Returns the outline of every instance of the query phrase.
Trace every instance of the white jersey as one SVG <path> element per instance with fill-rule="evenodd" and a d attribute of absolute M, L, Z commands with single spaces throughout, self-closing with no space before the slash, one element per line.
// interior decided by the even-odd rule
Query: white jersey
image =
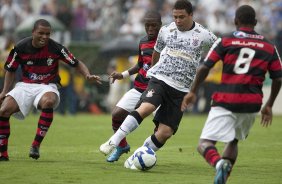
<path fill-rule="evenodd" d="M 182 32 L 177 29 L 175 22 L 170 24 L 162 27 L 158 35 L 157 41 L 154 49 L 160 53 L 160 58 L 158 62 L 147 72 L 147 76 L 156 78 L 163 81 L 170 86 L 180 91 L 189 92 L 189 88 L 190 88 L 196 74 L 196 70 L 199 65 L 204 50 L 208 50 L 212 45 L 217 38 L 213 33 L 206 29 L 201 25 L 195 22 L 194 26 L 191 30 Z"/>

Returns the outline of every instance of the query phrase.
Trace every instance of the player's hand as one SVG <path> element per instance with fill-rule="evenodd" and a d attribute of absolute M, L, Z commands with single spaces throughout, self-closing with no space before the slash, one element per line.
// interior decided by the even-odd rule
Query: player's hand
<path fill-rule="evenodd" d="M 120 73 L 115 71 L 110 74 L 109 79 L 111 79 L 111 84 L 115 82 L 116 79 L 120 80 L 123 79 L 123 75 Z"/>
<path fill-rule="evenodd" d="M 86 78 L 87 81 L 92 82 L 94 81 L 95 82 L 99 84 L 102 84 L 101 79 L 99 76 L 95 75 L 87 75 Z"/>
<path fill-rule="evenodd" d="M 190 92 L 188 93 L 184 96 L 181 107 L 181 109 L 182 112 L 185 111 L 186 108 L 194 103 L 195 103 L 196 99 L 196 94 L 191 92 Z"/>
<path fill-rule="evenodd" d="M 269 106 L 266 105 L 262 108 L 261 113 L 261 124 L 263 127 L 267 127 L 271 125 L 272 121 L 272 108 Z"/>

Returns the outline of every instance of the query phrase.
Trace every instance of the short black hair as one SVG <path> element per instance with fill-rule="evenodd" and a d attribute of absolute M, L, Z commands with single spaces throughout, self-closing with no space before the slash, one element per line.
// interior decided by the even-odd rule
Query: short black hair
<path fill-rule="evenodd" d="M 194 13 L 193 12 L 193 7 L 190 1 L 186 0 L 177 0 L 174 5 L 173 9 L 180 10 L 181 10 L 185 9 L 188 14 Z"/>
<path fill-rule="evenodd" d="M 247 5 L 243 5 L 239 7 L 236 11 L 235 15 L 235 19 L 237 19 L 241 24 L 250 25 L 256 25 L 256 13 L 255 11 L 251 6 Z"/>
<path fill-rule="evenodd" d="M 33 30 L 37 29 L 39 26 L 40 25 L 46 27 L 50 27 L 51 29 L 51 25 L 47 20 L 43 19 L 38 19 L 34 24 Z"/>
<path fill-rule="evenodd" d="M 144 18 L 145 19 L 155 19 L 161 23 L 161 14 L 157 11 L 154 10 L 150 10 L 146 12 Z"/>

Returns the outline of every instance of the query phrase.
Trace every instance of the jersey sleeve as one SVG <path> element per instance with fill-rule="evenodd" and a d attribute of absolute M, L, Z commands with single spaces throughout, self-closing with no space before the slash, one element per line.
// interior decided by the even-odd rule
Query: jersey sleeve
<path fill-rule="evenodd" d="M 77 66 L 79 62 L 73 55 L 70 51 L 63 46 L 61 46 L 60 50 L 60 54 L 61 58 L 60 59 L 69 65 L 73 67 L 76 67 Z"/>
<path fill-rule="evenodd" d="M 204 35 L 205 37 L 204 41 L 205 40 L 204 46 L 204 50 L 208 51 L 212 46 L 215 41 L 217 40 L 217 36 L 210 31 L 208 30 L 207 29 Z"/>
<path fill-rule="evenodd" d="M 165 30 L 163 29 L 167 28 L 165 26 L 161 28 L 158 35 L 156 43 L 154 47 L 154 51 L 155 50 L 159 53 L 163 50 L 166 45 L 164 39 L 164 34 Z"/>
<path fill-rule="evenodd" d="M 213 44 L 210 49 L 204 60 L 204 63 L 207 67 L 212 68 L 215 64 L 217 62 L 222 59 L 221 56 L 223 51 L 222 44 L 222 39 L 220 38 L 218 38 Z"/>
<path fill-rule="evenodd" d="M 138 65 L 141 69 L 143 66 L 143 58 L 141 54 L 141 44 L 139 41 L 139 46 L 138 57 L 138 61 L 137 59 L 138 63 Z"/>
<path fill-rule="evenodd" d="M 11 72 L 15 72 L 17 69 L 20 63 L 20 59 L 18 55 L 17 49 L 15 46 L 10 52 L 5 63 L 4 67 L 7 71 Z"/>
<path fill-rule="evenodd" d="M 275 47 L 273 56 L 271 62 L 270 61 L 268 69 L 270 77 L 272 79 L 273 79 L 282 77 L 282 70 L 281 59 L 277 50 L 276 47 Z"/>

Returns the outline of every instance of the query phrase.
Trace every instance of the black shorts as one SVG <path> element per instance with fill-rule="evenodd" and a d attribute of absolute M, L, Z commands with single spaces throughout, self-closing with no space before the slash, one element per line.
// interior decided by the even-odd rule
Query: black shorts
<path fill-rule="evenodd" d="M 174 131 L 175 134 L 177 130 L 183 115 L 183 113 L 181 110 L 181 105 L 183 98 L 184 97 L 186 93 L 178 90 L 168 85 L 164 82 L 155 78 L 152 78 L 149 82 L 147 89 L 143 92 L 140 100 L 137 104 L 137 108 L 139 107 L 142 102 L 147 102 L 152 104 L 156 107 L 160 106 L 160 107 L 157 111 L 155 116 L 153 120 L 157 127 L 158 126 L 160 122 L 161 123 L 171 127 Z"/>

